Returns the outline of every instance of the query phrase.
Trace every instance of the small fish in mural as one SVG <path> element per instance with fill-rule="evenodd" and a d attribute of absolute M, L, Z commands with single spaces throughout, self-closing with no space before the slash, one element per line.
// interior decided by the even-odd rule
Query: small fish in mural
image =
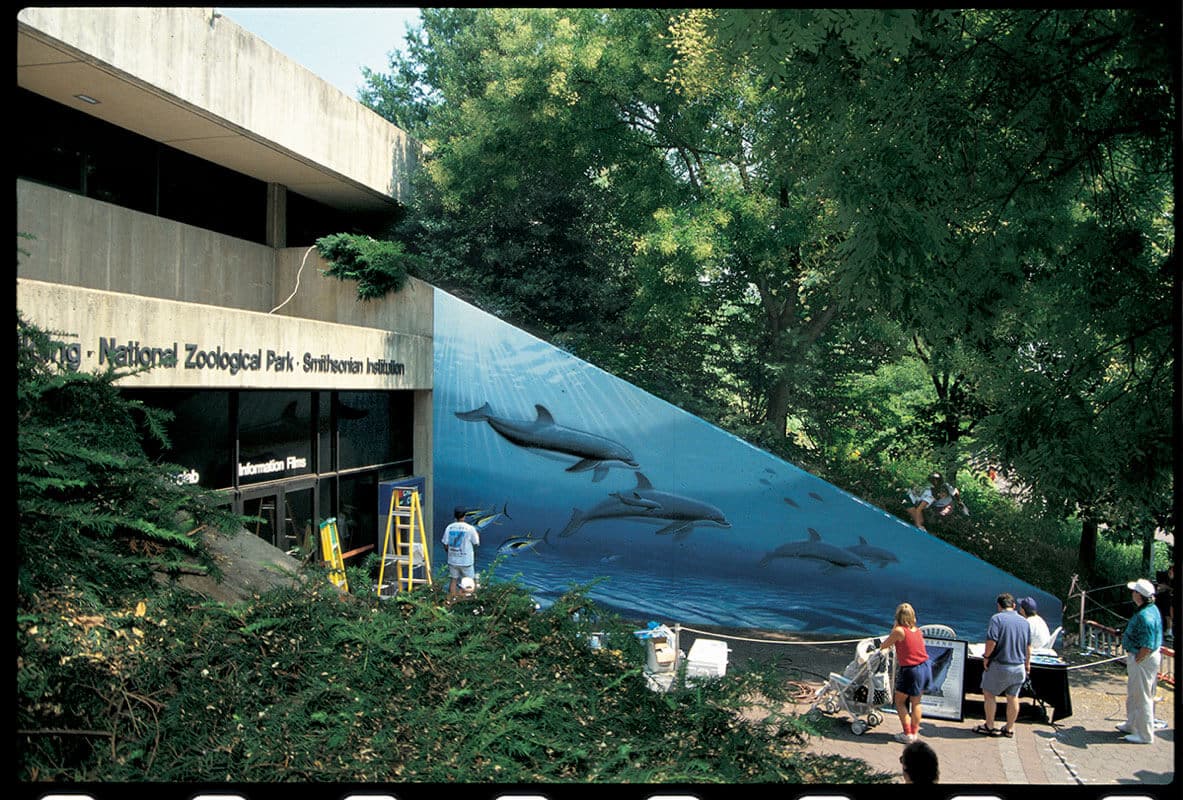
<path fill-rule="evenodd" d="M 888 550 L 870 545 L 863 536 L 859 536 L 859 544 L 845 548 L 866 561 L 874 563 L 881 568 L 886 567 L 888 563 L 898 563 L 898 559 L 896 555 Z"/>
<path fill-rule="evenodd" d="M 506 502 L 500 512 L 489 512 L 479 509 L 474 510 L 466 514 L 466 520 L 480 531 L 484 532 L 486 528 L 493 524 L 499 524 L 502 519 L 513 519 L 508 513 Z"/>
<path fill-rule="evenodd" d="M 593 482 L 600 482 L 607 475 L 610 464 L 622 464 L 632 468 L 640 466 L 629 449 L 616 441 L 584 431 L 557 424 L 549 410 L 540 404 L 535 405 L 536 418 L 532 420 L 514 420 L 496 416 L 487 402 L 472 411 L 454 412 L 456 417 L 464 421 L 485 422 L 497 433 L 511 443 L 529 450 L 575 458 L 576 462 L 567 468 L 567 472 L 593 471 Z"/>
<path fill-rule="evenodd" d="M 771 469 L 772 468 L 764 467 L 763 471 L 768 473 L 771 475 L 775 476 L 776 474 L 775 470 Z"/>
<path fill-rule="evenodd" d="M 764 485 L 770 487 L 773 485 L 768 479 L 764 478 L 758 478 L 759 482 Z"/>
<path fill-rule="evenodd" d="M 820 502 L 824 502 L 824 498 L 818 494 L 814 492 L 809 492 L 808 495 L 812 498 Z"/>
<path fill-rule="evenodd" d="M 604 556 L 599 560 L 603 563 L 613 563 L 624 557 L 620 554 L 612 554 Z"/>
<path fill-rule="evenodd" d="M 534 549 L 539 543 L 548 543 L 549 529 L 543 534 L 543 537 L 539 538 L 528 536 L 512 537 L 505 540 L 498 546 L 497 554 L 504 555 L 517 555 Z"/>
<path fill-rule="evenodd" d="M 783 544 L 764 555 L 759 562 L 760 567 L 765 567 L 773 560 L 779 558 L 792 558 L 815 561 L 822 564 L 824 573 L 839 568 L 858 568 L 866 571 L 867 567 L 859 557 L 845 549 L 823 542 L 817 531 L 809 528 L 809 539 L 793 541 Z"/>
<path fill-rule="evenodd" d="M 795 508 L 801 508 L 795 501 L 788 497 L 784 497 L 783 500 L 785 503 Z"/>

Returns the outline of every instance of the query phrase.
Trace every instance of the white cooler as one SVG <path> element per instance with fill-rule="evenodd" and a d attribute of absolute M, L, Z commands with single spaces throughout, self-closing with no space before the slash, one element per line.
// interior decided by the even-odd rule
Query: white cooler
<path fill-rule="evenodd" d="M 723 677 L 726 673 L 729 649 L 725 641 L 699 638 L 691 646 L 687 659 L 686 678 Z"/>

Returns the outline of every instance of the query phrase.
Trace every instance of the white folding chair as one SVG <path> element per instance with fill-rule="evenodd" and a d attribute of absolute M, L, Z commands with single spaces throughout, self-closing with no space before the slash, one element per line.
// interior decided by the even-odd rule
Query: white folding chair
<path fill-rule="evenodd" d="M 919 629 L 926 639 L 945 639 L 952 640 L 956 639 L 956 634 L 953 628 L 946 625 L 938 624 L 919 625 Z"/>

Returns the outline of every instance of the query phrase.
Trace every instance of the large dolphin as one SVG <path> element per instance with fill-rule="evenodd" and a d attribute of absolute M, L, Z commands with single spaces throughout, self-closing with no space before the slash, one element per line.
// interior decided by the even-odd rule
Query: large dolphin
<path fill-rule="evenodd" d="M 898 562 L 897 556 L 888 550 L 870 545 L 863 536 L 859 536 L 859 545 L 848 546 L 846 549 L 855 554 L 866 561 L 874 563 L 881 568 L 892 562 Z"/>
<path fill-rule="evenodd" d="M 932 659 L 932 681 L 924 694 L 936 696 L 943 696 L 943 685 L 952 662 L 953 652 L 952 647 L 937 647 L 933 642 L 929 642 L 928 646 L 933 649 L 942 651 Z"/>
<path fill-rule="evenodd" d="M 635 472 L 637 484 L 631 491 L 613 493 L 585 513 L 576 507 L 569 522 L 560 533 L 560 537 L 570 537 L 586 523 L 601 519 L 631 519 L 649 522 L 669 522 L 655 533 L 659 535 L 673 534 L 675 540 L 680 541 L 689 535 L 695 527 L 731 528 L 730 524 L 719 509 L 707 503 L 683 496 L 655 490 L 643 472 Z"/>
<path fill-rule="evenodd" d="M 822 563 L 826 572 L 841 567 L 851 567 L 867 569 L 865 563 L 856 555 L 848 550 L 823 542 L 818 531 L 809 528 L 809 538 L 805 540 L 796 540 L 781 545 L 763 556 L 758 564 L 763 568 L 776 558 L 794 558 L 818 561 Z"/>
<path fill-rule="evenodd" d="M 558 425 L 547 408 L 536 404 L 536 419 L 532 421 L 506 419 L 494 415 L 486 401 L 480 408 L 465 412 L 455 412 L 456 417 L 465 421 L 486 421 L 493 430 L 512 443 L 524 448 L 574 457 L 577 462 L 566 469 L 569 473 L 593 470 L 593 482 L 599 482 L 607 475 L 609 462 L 617 462 L 635 468 L 639 466 L 628 448 L 610 439 L 583 431 Z"/>

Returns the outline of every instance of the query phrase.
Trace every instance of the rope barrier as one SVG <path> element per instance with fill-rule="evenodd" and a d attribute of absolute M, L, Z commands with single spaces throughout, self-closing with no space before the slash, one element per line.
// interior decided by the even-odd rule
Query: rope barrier
<path fill-rule="evenodd" d="M 864 637 L 856 639 L 821 641 L 787 641 L 745 637 L 702 630 L 687 626 L 675 625 L 677 631 L 685 631 L 719 638 L 760 644 L 779 645 L 828 645 L 857 643 L 871 637 Z M 1118 661 L 1124 660 L 1124 654 L 1094 662 L 1066 667 L 1066 671 L 1073 671 L 1088 668 Z"/>
<path fill-rule="evenodd" d="M 1095 666 L 1113 662 L 1126 659 L 1124 655 L 1120 655 L 1099 661 L 1079 665 L 1075 665 L 1066 667 L 1066 671 L 1071 671 Z"/>

